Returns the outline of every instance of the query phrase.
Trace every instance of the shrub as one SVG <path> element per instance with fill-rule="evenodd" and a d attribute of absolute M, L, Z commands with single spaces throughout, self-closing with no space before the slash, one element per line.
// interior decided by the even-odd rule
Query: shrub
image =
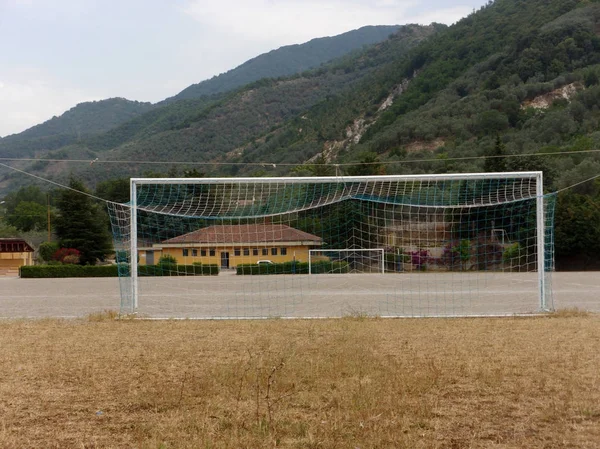
<path fill-rule="evenodd" d="M 65 264 L 79 264 L 80 260 L 80 257 L 77 255 L 72 254 L 74 255 L 68 255 L 64 257 L 62 263 Z"/>
<path fill-rule="evenodd" d="M 168 263 L 167 264 L 151 265 L 140 265 L 138 268 L 138 276 L 190 276 L 219 275 L 219 266 L 215 264 L 195 265 L 180 265 Z"/>
<path fill-rule="evenodd" d="M 504 262 L 512 265 L 512 263 L 515 259 L 518 260 L 521 258 L 521 247 L 519 243 L 518 242 L 511 245 L 505 249 L 502 255 L 502 258 Z"/>
<path fill-rule="evenodd" d="M 79 250 L 72 248 L 60 248 L 52 255 L 52 259 L 61 263 L 70 264 L 75 264 L 79 263 L 81 254 Z"/>
<path fill-rule="evenodd" d="M 501 263 L 503 258 L 503 247 L 499 244 L 495 242 L 482 241 L 477 244 L 475 250 L 475 254 L 477 261 L 477 266 L 479 270 L 485 270 L 489 269 L 493 265 L 497 265 Z"/>
<path fill-rule="evenodd" d="M 128 262 L 128 255 L 127 251 L 123 250 L 117 250 L 115 253 L 115 259 L 117 263 L 124 263 Z"/>
<path fill-rule="evenodd" d="M 120 263 L 122 264 L 99 266 L 83 265 L 47 265 L 25 266 L 21 267 L 20 274 L 22 278 L 57 278 L 80 277 L 117 277 L 119 273 L 123 276 L 130 276 L 129 264 Z M 172 271 L 167 271 L 159 266 L 153 265 L 143 265 L 138 267 L 138 276 L 188 276 L 219 275 L 219 267 L 216 265 L 205 265 L 201 266 L 185 265 L 175 265 L 176 270 Z"/>
<path fill-rule="evenodd" d="M 96 266 L 86 265 L 67 264 L 65 265 L 49 265 L 21 266 L 20 273 L 21 278 L 59 278 L 82 277 L 114 277 L 118 276 L 118 269 L 117 265 Z"/>
<path fill-rule="evenodd" d="M 175 257 L 171 255 L 167 254 L 161 256 L 158 262 L 158 265 L 177 265 L 177 261 Z"/>
<path fill-rule="evenodd" d="M 400 271 L 403 269 L 403 264 L 411 262 L 411 258 L 410 254 L 405 253 L 404 250 L 400 249 L 398 254 L 394 248 L 386 248 L 385 259 L 385 270 L 393 272 Z"/>
<path fill-rule="evenodd" d="M 55 242 L 44 242 L 39 245 L 39 253 L 40 257 L 43 261 L 48 262 L 52 260 L 52 256 L 59 250 L 59 245 Z"/>
<path fill-rule="evenodd" d="M 410 257 L 412 265 L 418 270 L 424 271 L 427 267 L 427 263 L 430 258 L 430 254 L 428 250 L 420 249 L 418 250 L 409 252 Z"/>
<path fill-rule="evenodd" d="M 296 262 L 292 261 L 290 262 L 271 264 L 241 264 L 236 267 L 236 274 L 241 275 L 263 275 L 286 274 L 309 274 L 309 264 L 305 262 Z M 311 274 L 334 273 L 348 273 L 350 269 L 349 263 L 345 262 L 320 261 L 311 264 Z"/>
<path fill-rule="evenodd" d="M 447 243 L 443 249 L 442 258 L 442 262 L 450 269 L 459 269 L 464 270 L 468 261 L 471 259 L 471 242 L 468 240 L 454 240 Z"/>

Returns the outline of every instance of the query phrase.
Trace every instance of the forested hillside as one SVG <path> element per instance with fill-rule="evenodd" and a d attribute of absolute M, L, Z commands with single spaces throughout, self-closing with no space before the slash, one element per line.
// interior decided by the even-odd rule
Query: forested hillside
<path fill-rule="evenodd" d="M 86 179 L 104 180 L 111 177 L 143 172 L 148 166 L 123 164 L 107 166 L 99 173 L 98 166 L 67 166 L 62 163 L 46 162 L 42 159 L 111 159 L 141 161 L 158 161 L 165 160 L 199 162 L 217 161 L 236 154 L 246 145 L 256 139 L 267 141 L 271 132 L 315 105 L 335 99 L 344 89 L 348 89 L 380 70 L 382 65 L 394 64 L 411 49 L 443 27 L 407 25 L 402 27 L 388 40 L 342 58 L 320 68 L 287 78 L 265 78 L 233 91 L 192 100 L 181 100 L 158 107 L 105 133 L 76 141 L 71 141 L 55 150 L 47 152 L 32 168 L 48 175 L 66 178 L 72 169 Z M 286 159 L 301 164 L 308 155 L 290 152 Z M 13 176 L 13 181 L 19 183 L 21 178 Z M 319 150 L 313 147 L 312 154 Z"/>
<path fill-rule="evenodd" d="M 332 37 L 317 38 L 303 44 L 285 46 L 258 56 L 227 72 L 188 87 L 167 101 L 187 99 L 194 99 L 203 96 L 226 92 L 264 78 L 276 78 L 296 74 L 318 66 L 333 59 L 340 57 L 354 50 L 358 50 L 364 46 L 384 41 L 393 33 L 398 30 L 399 26 L 368 26 Z"/>
<path fill-rule="evenodd" d="M 325 150 L 334 148 L 341 161 L 355 160 L 360 153 L 374 152 L 382 159 L 397 161 L 413 158 L 422 158 L 424 150 L 434 150 L 440 158 L 458 156 L 482 156 L 494 145 L 496 136 L 500 134 L 508 152 L 534 152 L 542 149 L 538 146 L 573 137 L 573 133 L 564 129 L 565 123 L 546 131 L 540 123 L 553 119 L 553 112 L 527 107 L 527 102 L 542 94 L 578 81 L 593 80 L 598 56 L 596 29 L 598 8 L 596 4 L 572 1 L 530 1 L 498 0 L 422 44 L 398 64 L 379 71 L 364 82 L 362 88 L 349 90 L 305 113 L 311 128 L 303 127 L 303 137 L 292 132 L 299 123 L 293 123 L 275 133 L 271 141 L 253 150 L 255 154 L 271 154 L 300 143 Z M 448 164 L 399 166 L 394 166 L 394 171 L 453 170 L 459 169 Z M 386 95 L 402 89 L 388 108 L 382 108 Z M 527 135 L 535 139 L 530 146 L 512 141 Z M 580 109 L 580 105 L 569 100 L 563 106 Z M 461 168 L 480 169 L 483 162 Z M 536 130 L 527 131 L 535 123 Z M 352 140 L 347 139 L 348 134 L 353 132 Z"/>
<path fill-rule="evenodd" d="M 82 103 L 72 108 L 59 117 L 54 117 L 21 133 L 5 137 L 0 140 L 0 157 L 28 157 L 33 155 L 38 151 L 46 151 L 56 149 L 75 142 L 89 136 L 107 131 L 122 123 L 126 122 L 149 111 L 153 108 L 153 104 L 127 100 L 122 98 L 112 98 L 106 100 Z"/>
<path fill-rule="evenodd" d="M 125 123 L 121 129 L 113 131 L 107 139 L 93 139 L 92 147 L 111 148 L 131 139 L 173 128 L 190 116 L 194 117 L 205 106 L 215 101 L 215 95 L 233 90 L 251 82 L 264 78 L 275 78 L 299 73 L 370 44 L 382 41 L 397 30 L 399 26 L 368 26 L 336 36 L 315 39 L 303 44 L 286 46 L 258 56 L 228 72 L 191 86 L 175 96 L 155 105 L 117 98 L 79 104 L 63 114 L 18 134 L 0 138 L 0 157 L 26 157 L 64 147 L 76 143 L 84 138 L 111 130 Z M 140 120 L 132 120 L 158 106 L 161 112 L 147 115 Z M 178 101 L 178 106 L 164 110 L 159 107 Z M 179 100 L 195 100 L 183 102 Z"/>

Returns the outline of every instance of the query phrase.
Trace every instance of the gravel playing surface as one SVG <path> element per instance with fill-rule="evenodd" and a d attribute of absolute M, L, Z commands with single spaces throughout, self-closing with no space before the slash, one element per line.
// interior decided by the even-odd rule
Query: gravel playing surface
<path fill-rule="evenodd" d="M 256 317 L 320 317 L 365 314 L 383 316 L 428 316 L 528 314 L 540 311 L 536 295 L 538 287 L 535 273 L 423 273 L 381 274 L 238 276 L 228 271 L 215 277 L 178 277 L 140 278 L 139 314 L 150 317 L 204 318 L 219 317 L 241 318 Z M 31 317 L 77 317 L 104 310 L 119 310 L 121 302 L 119 280 L 115 278 L 30 279 L 0 278 L 0 317 L 8 318 Z M 562 272 L 552 274 L 555 309 L 576 307 L 593 312 L 600 312 L 600 273 Z"/>

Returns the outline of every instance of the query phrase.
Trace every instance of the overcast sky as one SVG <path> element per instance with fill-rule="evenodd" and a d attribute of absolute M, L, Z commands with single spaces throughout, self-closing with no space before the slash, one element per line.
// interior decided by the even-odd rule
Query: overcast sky
<path fill-rule="evenodd" d="M 485 0 L 432 0 L 426 2 L 407 0 L 60 0 L 0 0 L 0 136 L 17 133 L 66 111 L 80 102 L 115 97 L 124 97 L 132 100 L 156 102 L 174 95 L 190 85 L 228 70 L 257 55 L 285 45 L 305 42 L 315 37 L 332 36 L 367 25 L 386 25 L 412 23 L 428 24 L 433 21 L 450 24 L 484 4 Z"/>

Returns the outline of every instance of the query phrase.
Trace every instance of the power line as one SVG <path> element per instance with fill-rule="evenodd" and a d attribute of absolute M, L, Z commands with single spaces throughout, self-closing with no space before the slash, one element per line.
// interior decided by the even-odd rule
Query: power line
<path fill-rule="evenodd" d="M 34 174 L 25 171 L 5 164 L 0 162 L 0 166 L 13 170 L 25 175 L 56 186 L 62 188 L 78 193 L 103 202 L 115 204 L 120 204 L 96 196 L 87 192 L 82 191 L 72 188 L 68 186 Z"/>
<path fill-rule="evenodd" d="M 130 207 L 128 204 L 124 204 L 108 200 L 89 193 L 72 188 L 71 187 L 25 171 L 5 164 L 0 162 L 0 166 L 16 171 L 20 173 L 51 184 L 56 186 L 62 188 L 84 195 L 96 200 L 110 204 L 125 206 Z M 557 194 L 594 180 L 600 178 L 600 174 L 597 175 L 558 190 L 552 193 Z M 557 153 L 549 153 L 553 155 Z M 599 149 L 594 151 L 600 151 Z"/>
<path fill-rule="evenodd" d="M 97 158 L 93 160 L 85 159 L 51 159 L 29 158 L 14 158 L 0 157 L 0 161 L 27 162 L 83 163 L 92 165 L 101 164 L 124 164 L 147 165 L 179 165 L 202 166 L 245 166 L 268 167 L 276 168 L 277 166 L 288 167 L 294 167 L 306 165 L 319 166 L 335 166 L 340 167 L 344 166 L 365 165 L 396 165 L 427 162 L 447 162 L 473 160 L 498 159 L 503 158 L 518 158 L 538 156 L 552 156 L 600 153 L 600 149 L 594 149 L 590 150 L 550 152 L 500 155 L 455 157 L 451 158 L 441 157 L 417 159 L 410 159 L 394 161 L 364 162 L 359 161 L 338 163 L 301 163 L 253 162 L 209 162 L 187 161 L 156 161 L 134 160 L 102 160 Z"/>
<path fill-rule="evenodd" d="M 567 190 L 569 190 L 573 188 L 586 183 L 594 180 L 600 178 L 600 174 L 598 174 L 594 176 L 587 179 L 574 184 L 564 188 L 560 189 L 555 192 L 557 194 Z"/>

